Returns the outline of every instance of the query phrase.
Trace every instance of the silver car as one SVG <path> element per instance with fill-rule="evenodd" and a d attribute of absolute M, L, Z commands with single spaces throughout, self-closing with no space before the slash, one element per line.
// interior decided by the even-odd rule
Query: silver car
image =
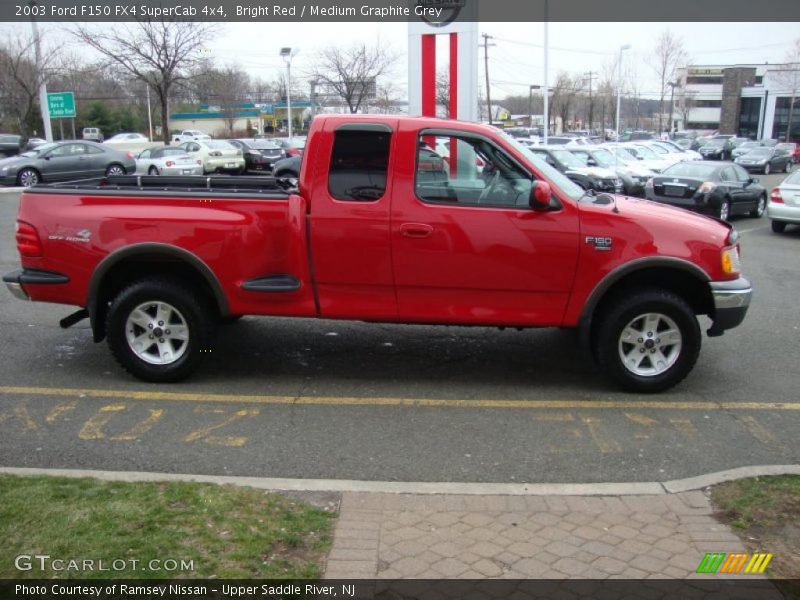
<path fill-rule="evenodd" d="M 203 163 L 200 159 L 191 157 L 185 150 L 175 147 L 163 147 L 152 149 L 146 149 L 141 152 L 136 159 L 136 173 L 151 175 L 203 175 Z"/>
<path fill-rule="evenodd" d="M 772 190 L 767 206 L 767 216 L 771 220 L 772 230 L 777 233 L 783 232 L 788 224 L 800 225 L 800 170 L 797 170 Z"/>

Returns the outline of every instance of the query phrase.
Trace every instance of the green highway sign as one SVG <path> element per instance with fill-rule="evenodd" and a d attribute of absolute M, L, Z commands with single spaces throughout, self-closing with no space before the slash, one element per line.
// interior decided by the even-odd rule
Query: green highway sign
<path fill-rule="evenodd" d="M 47 93 L 48 103 L 48 108 L 51 118 L 75 118 L 76 114 L 74 96 L 73 92 L 63 92 L 59 93 Z"/>

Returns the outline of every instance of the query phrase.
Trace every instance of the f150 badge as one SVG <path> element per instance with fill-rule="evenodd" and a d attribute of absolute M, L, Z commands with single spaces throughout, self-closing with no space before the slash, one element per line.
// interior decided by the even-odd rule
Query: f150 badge
<path fill-rule="evenodd" d="M 613 243 L 613 239 L 609 237 L 603 237 L 587 236 L 585 239 L 585 243 L 594 246 L 596 251 L 611 251 Z"/>

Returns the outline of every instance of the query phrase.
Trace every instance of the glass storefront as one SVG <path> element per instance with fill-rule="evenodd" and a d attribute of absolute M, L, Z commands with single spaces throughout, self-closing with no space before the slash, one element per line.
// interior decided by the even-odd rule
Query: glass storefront
<path fill-rule="evenodd" d="M 791 101 L 791 97 L 778 97 L 776 101 L 776 109 L 772 134 L 772 138 L 785 141 L 800 141 L 800 95 L 794 99 L 794 105 L 792 113 L 792 121 L 790 134 L 787 140 L 787 128 L 789 117 L 789 109 Z"/>
<path fill-rule="evenodd" d="M 741 99 L 739 121 L 738 135 L 742 137 L 746 137 L 754 140 L 758 138 L 760 118 L 761 114 L 762 98 L 758 97 L 745 97 Z"/>

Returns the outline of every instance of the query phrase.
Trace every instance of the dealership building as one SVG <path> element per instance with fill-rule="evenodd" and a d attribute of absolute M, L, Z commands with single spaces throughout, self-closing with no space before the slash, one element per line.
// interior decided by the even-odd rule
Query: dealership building
<path fill-rule="evenodd" d="M 800 142 L 800 64 L 790 68 L 786 65 L 754 64 L 732 65 L 694 65 L 679 69 L 674 86 L 673 124 L 676 130 L 714 130 L 724 134 L 734 134 L 755 139 L 767 138 L 785 139 L 794 88 L 794 105 L 790 140 Z"/>

